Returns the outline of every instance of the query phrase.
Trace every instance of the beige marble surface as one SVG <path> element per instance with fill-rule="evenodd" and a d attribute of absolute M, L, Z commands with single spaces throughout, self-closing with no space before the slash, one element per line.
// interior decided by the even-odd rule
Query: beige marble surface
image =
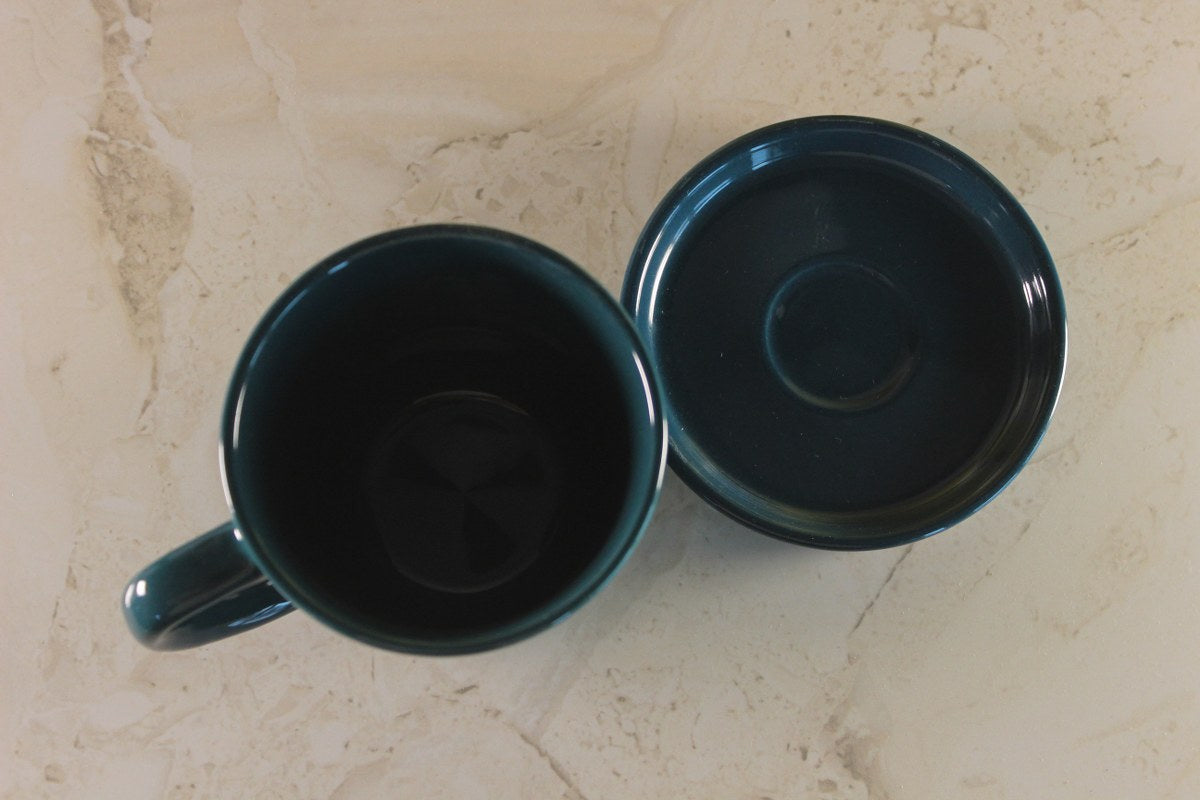
<path fill-rule="evenodd" d="M 183 0 L 3 0 L 0 4 L 0 421 L 0 795 L 16 798 L 448 797 L 577 798 L 1200 798 L 1200 138 L 1200 3 L 1144 0 L 607 2 Z M 460 220 L 510 228 L 559 248 L 616 290 L 637 230 L 662 192 L 691 164 L 734 135 L 783 118 L 830 112 L 886 116 L 947 138 L 983 161 L 1028 205 L 1058 261 L 1071 317 L 1071 360 L 1057 418 L 1034 461 L 1000 499 L 954 531 L 904 550 L 844 555 L 801 550 L 746 531 L 713 512 L 672 478 L 643 544 L 609 589 L 561 627 L 491 655 L 433 661 L 368 650 L 297 614 L 239 639 L 176 655 L 144 651 L 125 633 L 117 598 L 131 571 L 225 516 L 214 436 L 225 379 L 248 328 L 285 283 L 322 255 L 362 235 L 414 222 Z"/>

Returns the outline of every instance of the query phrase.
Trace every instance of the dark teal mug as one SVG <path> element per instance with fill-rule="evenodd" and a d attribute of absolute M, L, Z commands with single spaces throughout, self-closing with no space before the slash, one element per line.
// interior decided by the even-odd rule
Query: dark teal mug
<path fill-rule="evenodd" d="M 347 247 L 307 271 L 276 301 L 252 334 L 234 370 L 221 425 L 221 470 L 232 520 L 155 561 L 131 579 L 124 596 L 125 617 L 138 640 L 154 649 L 178 649 L 215 641 L 300 607 L 337 631 L 372 645 L 411 653 L 452 654 L 490 649 L 538 632 L 577 608 L 611 577 L 635 544 L 655 505 L 665 467 L 667 439 L 658 386 L 634 327 L 605 289 L 558 253 L 518 236 L 476 226 L 424 226 L 384 234 Z"/>

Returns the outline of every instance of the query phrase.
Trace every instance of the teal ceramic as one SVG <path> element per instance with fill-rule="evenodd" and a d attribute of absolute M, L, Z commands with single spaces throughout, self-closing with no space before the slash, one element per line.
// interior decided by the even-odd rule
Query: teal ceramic
<path fill-rule="evenodd" d="M 999 182 L 968 156 L 932 136 L 892 123 L 857 117 L 818 117 L 782 123 L 745 135 L 703 160 L 672 189 L 648 222 L 633 253 L 621 299 L 632 321 L 598 284 L 560 255 L 515 235 L 473 226 L 425 226 L 383 234 L 336 253 L 306 273 L 273 305 L 250 338 L 234 372 L 221 427 L 221 464 L 232 520 L 152 563 L 129 582 L 124 599 L 127 622 L 143 644 L 164 650 L 204 644 L 301 608 L 338 631 L 372 645 L 411 653 L 462 654 L 514 642 L 563 618 L 601 587 L 633 548 L 656 502 L 669 447 L 671 464 L 694 490 L 731 517 L 774 537 L 819 548 L 864 549 L 904 544 L 946 529 L 981 508 L 1013 479 L 1040 441 L 1055 407 L 1066 358 L 1066 311 L 1053 263 L 1032 221 Z"/>
<path fill-rule="evenodd" d="M 234 370 L 221 426 L 221 470 L 233 520 L 152 563 L 131 580 L 124 595 L 125 616 L 135 636 L 151 648 L 172 649 L 205 644 L 300 608 L 336 630 L 372 645 L 410 653 L 455 654 L 494 648 L 540 631 L 577 608 L 609 579 L 634 546 L 655 505 L 665 467 L 667 438 L 657 381 L 629 318 L 602 287 L 563 257 L 527 239 L 477 226 L 426 226 L 392 232 L 352 245 L 311 268 L 277 300 L 254 331 Z"/>
<path fill-rule="evenodd" d="M 851 117 L 818 117 L 782 123 L 745 135 L 703 160 L 671 190 L 649 220 L 633 253 L 622 297 L 650 351 L 671 423 L 671 464 L 687 484 L 722 511 L 753 528 L 788 541 L 824 548 L 861 549 L 899 545 L 939 532 L 970 515 L 1003 489 L 1028 459 L 1048 424 L 1058 396 L 1067 350 L 1064 301 L 1052 261 L 1037 230 L 1016 200 L 987 171 L 957 149 L 920 131 L 883 121 Z"/>

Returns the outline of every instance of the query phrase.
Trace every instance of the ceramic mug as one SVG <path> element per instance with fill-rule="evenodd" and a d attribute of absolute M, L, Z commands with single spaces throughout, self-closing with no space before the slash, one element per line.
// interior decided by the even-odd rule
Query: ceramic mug
<path fill-rule="evenodd" d="M 666 460 L 667 436 L 656 379 L 629 318 L 601 286 L 561 255 L 521 237 L 481 227 L 439 225 L 404 229 L 365 240 L 333 254 L 304 274 L 276 301 L 253 332 L 233 372 L 221 424 L 220 468 L 232 520 L 160 558 L 132 578 L 124 595 L 125 618 L 137 639 L 155 649 L 197 646 L 251 628 L 298 607 L 342 633 L 375 646 L 413 653 L 450 654 L 490 649 L 531 635 L 576 609 L 600 588 L 632 550 L 656 503 Z"/>

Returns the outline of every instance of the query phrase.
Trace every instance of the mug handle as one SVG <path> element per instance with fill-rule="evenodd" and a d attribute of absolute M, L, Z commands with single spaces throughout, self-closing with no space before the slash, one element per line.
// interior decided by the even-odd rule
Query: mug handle
<path fill-rule="evenodd" d="M 178 650 L 202 645 L 251 629 L 293 610 L 292 604 L 275 590 L 266 577 L 246 556 L 238 544 L 234 523 L 227 522 L 159 558 L 134 576 L 125 589 L 123 606 L 126 621 L 134 636 L 144 645 L 155 650 Z"/>

